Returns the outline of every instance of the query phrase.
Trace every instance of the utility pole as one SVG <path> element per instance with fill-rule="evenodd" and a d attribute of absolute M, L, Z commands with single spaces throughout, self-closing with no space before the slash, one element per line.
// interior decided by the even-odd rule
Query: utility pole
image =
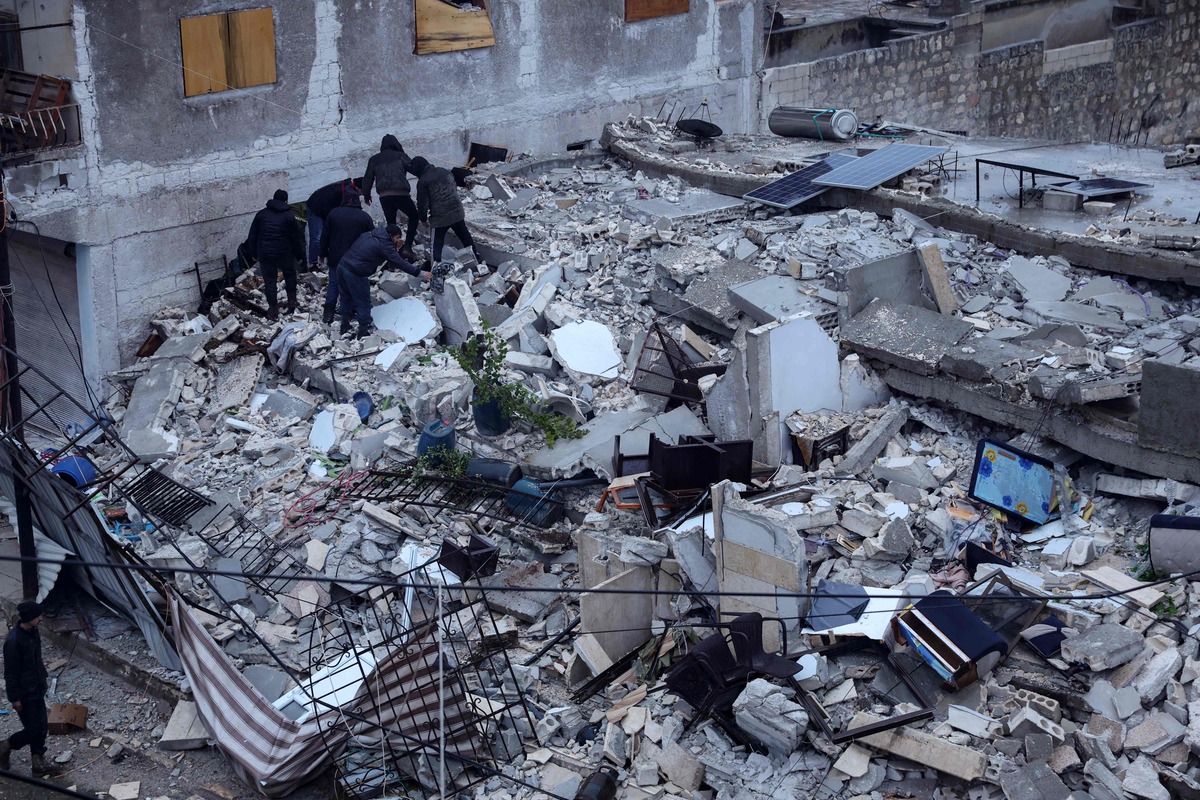
<path fill-rule="evenodd" d="M 3 343 L 5 347 L 5 371 L 7 382 L 3 406 L 4 429 L 12 432 L 17 440 L 24 446 L 24 429 L 16 427 L 22 419 L 22 406 L 18 374 L 20 369 L 16 356 L 15 323 L 12 299 L 13 295 L 8 248 L 10 233 L 8 226 L 9 215 L 4 192 L 4 172 L 0 165 L 0 297 L 4 301 L 0 312 L 3 316 Z M 16 511 L 19 551 L 21 556 L 23 595 L 26 599 L 34 599 L 38 593 L 38 572 L 36 560 L 37 553 L 33 536 L 32 513 L 28 488 L 22 478 L 20 464 L 14 461 L 13 479 L 14 485 L 13 501 Z"/>

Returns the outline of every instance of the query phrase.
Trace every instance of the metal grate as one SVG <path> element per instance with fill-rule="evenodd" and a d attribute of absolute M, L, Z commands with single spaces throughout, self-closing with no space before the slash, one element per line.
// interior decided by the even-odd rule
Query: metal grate
<path fill-rule="evenodd" d="M 528 490 L 520 487 L 507 488 L 481 482 L 435 475 L 371 470 L 361 481 L 346 491 L 345 496 L 350 499 L 364 499 L 373 502 L 394 502 L 403 507 L 411 505 L 446 510 L 453 510 L 477 516 L 484 516 L 539 528 L 549 527 L 562 518 L 564 511 L 563 503 L 536 490 L 536 484 L 527 481 Z"/>
<path fill-rule="evenodd" d="M 117 488 L 120 493 L 146 515 L 155 517 L 170 525 L 183 526 L 194 513 L 213 504 L 211 500 L 184 486 L 153 468 L 148 468 L 131 481 Z"/>
<path fill-rule="evenodd" d="M 703 398 L 699 386 L 699 378 L 711 374 L 723 374 L 727 367 L 722 364 L 705 364 L 693 365 L 687 358 L 681 346 L 657 323 L 653 323 L 640 353 L 631 386 L 637 391 L 666 397 L 685 402 L 698 402 Z"/>

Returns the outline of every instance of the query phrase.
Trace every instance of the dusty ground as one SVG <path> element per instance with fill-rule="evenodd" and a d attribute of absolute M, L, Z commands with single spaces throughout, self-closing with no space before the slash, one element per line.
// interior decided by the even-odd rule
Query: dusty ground
<path fill-rule="evenodd" d="M 235 777 L 224 757 L 214 748 L 171 753 L 157 748 L 157 741 L 170 716 L 172 704 L 149 695 L 104 672 L 79 655 L 58 648 L 43 638 L 44 655 L 52 681 L 57 675 L 57 693 L 47 701 L 84 703 L 89 709 L 88 730 L 71 735 L 52 735 L 48 742 L 48 758 L 53 759 L 70 751 L 71 755 L 55 783 L 92 796 L 109 790 L 114 784 L 140 781 L 140 800 L 200 798 L 204 800 L 230 800 L 259 796 Z M 0 800 L 38 800 L 62 797 L 0 774 Z M 327 778 L 305 787 L 290 796 L 299 800 L 324 800 L 333 796 L 332 781 Z M 0 717 L 0 736 L 9 736 L 19 730 L 19 721 L 5 702 Z M 29 775 L 29 750 L 13 753 L 12 770 L 21 775 Z M 120 752 L 108 756 L 115 742 L 121 743 Z"/>

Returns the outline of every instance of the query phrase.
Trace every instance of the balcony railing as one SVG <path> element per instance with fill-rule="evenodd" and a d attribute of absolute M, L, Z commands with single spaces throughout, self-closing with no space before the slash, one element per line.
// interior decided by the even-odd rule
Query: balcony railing
<path fill-rule="evenodd" d="M 38 75 L 5 69 L 0 75 L 0 155 L 9 155 L 36 151 L 75 144 L 81 141 L 78 103 L 70 103 L 70 82 L 52 76 Z"/>

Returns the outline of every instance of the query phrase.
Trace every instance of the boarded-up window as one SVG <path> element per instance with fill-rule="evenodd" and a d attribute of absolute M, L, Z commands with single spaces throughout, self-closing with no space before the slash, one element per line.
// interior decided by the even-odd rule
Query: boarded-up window
<path fill-rule="evenodd" d="M 689 9 L 689 0 L 625 0 L 625 21 L 633 22 L 676 14 L 687 13 Z"/>
<path fill-rule="evenodd" d="M 271 84 L 276 81 L 275 46 L 272 8 L 261 8 L 180 19 L 185 93 L 188 97 L 232 89 Z"/>
<path fill-rule="evenodd" d="M 495 46 L 495 39 L 485 0 L 476 0 L 452 2 L 445 0 L 415 0 L 415 42 L 414 53 L 420 55 Z"/>

